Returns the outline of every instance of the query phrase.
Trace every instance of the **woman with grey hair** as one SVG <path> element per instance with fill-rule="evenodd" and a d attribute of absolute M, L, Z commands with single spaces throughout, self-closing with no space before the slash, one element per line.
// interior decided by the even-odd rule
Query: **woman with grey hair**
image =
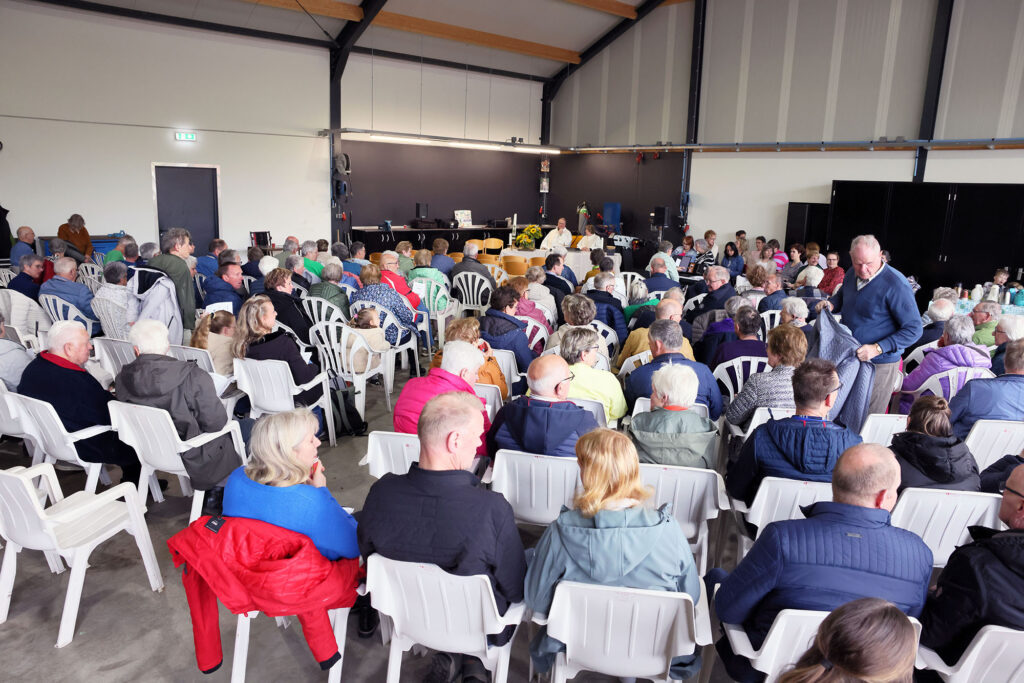
<path fill-rule="evenodd" d="M 546 278 L 545 270 L 540 266 L 532 266 L 526 270 L 525 276 L 528 281 L 527 298 L 536 303 L 542 305 L 554 314 L 557 315 L 559 311 L 554 297 L 549 289 L 543 285 Z"/>
<path fill-rule="evenodd" d="M 102 315 L 104 325 L 104 334 L 119 339 L 128 339 L 129 327 L 127 320 L 127 311 L 129 294 L 127 284 L 128 268 L 123 261 L 115 261 L 105 265 L 103 271 L 104 281 L 96 292 L 93 301 L 94 312 L 101 315 L 97 308 L 97 300 L 111 303 L 113 306 L 99 304 L 100 310 L 105 311 Z"/>
<path fill-rule="evenodd" d="M 332 261 L 322 267 L 322 281 L 311 286 L 309 292 L 309 297 L 319 297 L 338 307 L 346 320 L 350 317 L 350 308 L 347 294 L 340 284 L 343 273 L 343 267 Z"/>
<path fill-rule="evenodd" d="M 652 377 L 651 411 L 635 414 L 627 431 L 637 449 L 640 461 L 675 466 L 713 468 L 717 431 L 716 425 L 692 409 L 699 389 L 699 381 L 695 372 L 689 366 L 668 364 L 658 369 Z"/>
<path fill-rule="evenodd" d="M 781 301 L 781 324 L 791 324 L 796 327 L 801 328 L 807 325 L 806 319 L 809 313 L 807 305 L 803 299 L 796 297 L 787 297 Z"/>
<path fill-rule="evenodd" d="M 628 299 L 628 305 L 622 310 L 627 323 L 645 306 L 656 306 L 660 300 L 659 298 L 650 294 L 648 288 L 643 280 L 635 280 L 630 288 Z"/>
<path fill-rule="evenodd" d="M 1005 355 L 1009 342 L 1024 338 L 1024 316 L 1008 314 L 1000 317 L 994 332 L 994 337 L 997 347 L 992 356 L 992 371 L 997 375 L 1005 374 Z"/>
<path fill-rule="evenodd" d="M 975 331 L 974 323 L 968 315 L 954 315 L 946 322 L 943 333 L 938 342 L 938 347 L 926 353 L 920 365 L 905 377 L 901 388 L 902 394 L 899 405 L 899 413 L 908 414 L 916 397 L 915 393 L 931 376 L 961 367 L 990 369 L 992 364 L 987 348 L 976 344 L 972 341 Z M 951 393 L 945 380 L 940 383 L 945 394 Z M 956 391 L 962 387 L 965 380 L 957 383 Z M 920 395 L 932 395 L 930 390 Z"/>
<path fill-rule="evenodd" d="M 67 253 L 73 257 L 80 262 L 91 258 L 93 251 L 93 247 L 89 233 L 85 227 L 85 219 L 78 213 L 71 215 L 66 223 L 61 225 L 58 229 L 57 236 L 69 244 L 79 254 Z"/>
<path fill-rule="evenodd" d="M 570 330 L 577 327 L 584 327 L 593 330 L 590 326 L 596 315 L 596 306 L 593 300 L 583 295 L 571 294 L 564 297 L 562 301 L 561 310 L 565 323 L 550 336 L 546 345 L 546 349 L 552 349 L 560 345 L 565 334 Z M 607 357 L 608 353 L 607 346 L 602 344 L 598 352 Z"/>
<path fill-rule="evenodd" d="M 560 344 L 560 354 L 570 366 L 570 373 L 573 379 L 570 385 L 568 397 L 590 399 L 600 402 L 604 407 L 606 420 L 609 424 L 626 414 L 627 406 L 622 389 L 615 375 L 608 371 L 595 368 L 599 351 L 605 346 L 596 330 L 588 326 L 567 328 L 563 335 Z"/>

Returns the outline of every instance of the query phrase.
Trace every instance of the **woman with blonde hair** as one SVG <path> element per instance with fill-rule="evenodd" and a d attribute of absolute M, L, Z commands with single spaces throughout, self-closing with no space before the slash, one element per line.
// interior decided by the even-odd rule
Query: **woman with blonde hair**
<path fill-rule="evenodd" d="M 190 346 L 194 348 L 205 349 L 209 352 L 216 372 L 222 376 L 233 376 L 233 356 L 232 351 L 233 337 L 236 325 L 235 318 L 230 312 L 221 310 L 204 316 L 198 323 L 190 341 Z"/>
<path fill-rule="evenodd" d="M 914 667 L 917 651 L 917 634 L 909 618 L 893 604 L 879 598 L 862 598 L 842 605 L 831 612 L 820 625 L 812 645 L 799 659 L 791 669 L 779 678 L 780 683 L 910 683 L 913 679 Z"/>
<path fill-rule="evenodd" d="M 576 445 L 582 488 L 574 500 L 574 510 L 564 510 L 541 537 L 526 575 L 525 602 L 537 614 L 548 615 L 558 582 L 571 581 L 601 585 L 688 593 L 696 604 L 700 594 L 700 581 L 686 537 L 665 506 L 654 510 L 643 503 L 652 494 L 641 478 L 637 453 L 628 436 L 609 429 L 596 429 L 579 438 Z M 564 651 L 565 645 L 547 634 L 544 627 L 530 643 L 530 653 L 537 672 L 549 671 L 557 652 Z M 671 672 L 673 679 L 689 678 L 700 669 L 700 655 L 674 657 Z"/>
<path fill-rule="evenodd" d="M 317 419 L 308 409 L 298 409 L 261 417 L 253 429 L 249 444 L 249 463 L 236 469 L 227 479 L 223 500 L 223 515 L 258 520 L 309 536 L 322 554 L 330 560 L 359 557 L 355 519 L 336 501 L 327 488 L 325 470 L 318 456 Z"/>
<path fill-rule="evenodd" d="M 474 345 L 485 355 L 484 365 L 479 369 L 477 383 L 498 386 L 503 400 L 508 400 L 508 386 L 504 376 L 489 344 L 480 338 L 479 329 L 479 317 L 456 318 L 445 327 L 445 341 L 464 341 Z M 440 368 L 443 357 L 443 348 L 439 348 L 432 360 L 430 368 Z"/>

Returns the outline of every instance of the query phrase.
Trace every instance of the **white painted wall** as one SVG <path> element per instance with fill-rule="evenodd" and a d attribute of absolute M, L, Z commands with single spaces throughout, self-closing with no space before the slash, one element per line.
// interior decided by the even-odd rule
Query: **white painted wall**
<path fill-rule="evenodd" d="M 93 234 L 124 229 L 141 241 L 155 240 L 157 233 L 152 164 L 157 163 L 194 163 L 220 166 L 220 234 L 232 245 L 247 246 L 250 229 L 270 229 L 278 240 L 293 232 L 304 237 L 327 237 L 330 223 L 328 142 L 315 133 L 329 124 L 328 54 L 320 49 L 174 27 L 10 0 L 0 0 L 0 141 L 0 203 L 9 208 L 11 225 L 31 224 L 38 234 L 52 233 L 72 212 L 82 213 Z M 172 135 L 176 129 L 198 130 L 197 143 L 175 143 Z"/>
<path fill-rule="evenodd" d="M 1024 183 L 1024 150 L 971 150 L 969 151 L 933 151 L 929 153 L 926 166 L 925 180 L 931 182 L 1020 183 Z"/>
<path fill-rule="evenodd" d="M 723 243 L 732 238 L 736 229 L 745 229 L 749 238 L 759 235 L 784 241 L 788 202 L 809 202 L 830 203 L 831 180 L 873 180 L 908 181 L 912 179 L 914 157 L 912 152 L 844 152 L 766 153 L 715 153 L 695 154 L 691 180 L 691 203 L 689 217 L 693 235 L 713 228 Z"/>
<path fill-rule="evenodd" d="M 425 64 L 420 64 L 355 53 L 349 58 L 341 83 L 341 127 L 412 134 L 499 141 L 520 136 L 527 143 L 538 144 L 540 140 L 542 83 Z"/>

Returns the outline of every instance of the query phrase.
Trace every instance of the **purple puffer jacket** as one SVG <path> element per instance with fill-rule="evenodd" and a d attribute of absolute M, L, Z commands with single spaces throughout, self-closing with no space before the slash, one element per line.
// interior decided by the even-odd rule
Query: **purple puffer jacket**
<path fill-rule="evenodd" d="M 972 344 L 939 347 L 926 353 L 920 365 L 905 377 L 902 387 L 903 391 L 915 391 L 931 376 L 960 367 L 991 368 L 991 359 L 986 348 Z M 912 405 L 914 397 L 905 393 L 900 400 L 899 413 L 908 414 Z M 943 394 L 949 399 L 950 392 L 947 381 L 942 381 Z M 958 392 L 966 381 L 966 377 L 956 388 Z M 921 395 L 931 395 L 930 391 Z"/>

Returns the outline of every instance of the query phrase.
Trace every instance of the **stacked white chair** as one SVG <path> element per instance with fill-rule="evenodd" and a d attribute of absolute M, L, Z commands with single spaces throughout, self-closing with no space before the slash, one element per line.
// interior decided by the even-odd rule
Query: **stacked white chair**
<path fill-rule="evenodd" d="M 579 484 L 579 466 L 576 458 L 541 455 L 502 449 L 495 454 L 491 484 L 492 490 L 501 494 L 508 500 L 513 509 L 517 522 L 547 526 L 557 518 L 563 505 L 571 508 L 573 499 Z"/>
<path fill-rule="evenodd" d="M 330 396 L 328 376 L 326 372 L 321 372 L 309 381 L 301 385 L 295 385 L 289 366 L 285 361 L 270 360 L 236 359 L 234 361 L 234 374 L 239 389 L 248 395 L 251 403 L 250 414 L 254 419 L 266 414 L 274 414 L 295 409 L 294 397 L 301 392 L 320 386 L 322 390 L 321 396 L 311 408 L 317 406 L 323 411 L 328 430 L 330 446 L 336 445 L 335 425 Z"/>
<path fill-rule="evenodd" d="M 870 443 L 877 443 L 887 447 L 891 445 L 894 435 L 900 432 L 906 431 L 909 416 L 898 414 L 869 414 L 860 430 L 860 435 L 863 442 Z"/>
<path fill-rule="evenodd" d="M 966 445 L 975 458 L 980 472 L 994 463 L 1004 455 L 1021 453 L 1024 448 L 1024 422 L 1019 421 L 991 420 L 986 419 L 975 422 L 965 440 Z"/>
<path fill-rule="evenodd" d="M 935 651 L 919 645 L 918 656 L 918 667 L 938 672 L 941 678 L 948 683 L 974 683 L 980 681 L 1001 681 L 1009 683 L 1021 683 L 1024 679 L 1024 631 L 1019 631 L 1000 626 L 988 625 L 979 630 L 968 647 L 955 664 L 947 665 Z"/>
<path fill-rule="evenodd" d="M 420 446 L 418 435 L 378 431 L 371 431 L 368 437 L 367 452 L 358 464 L 368 466 L 369 474 L 375 478 L 379 478 L 389 473 L 403 475 L 407 473 L 414 462 L 418 462 Z"/>
<path fill-rule="evenodd" d="M 999 518 L 999 512 L 1002 496 L 995 494 L 937 489 L 907 488 L 900 495 L 891 515 L 891 525 L 909 530 L 921 537 L 931 550 L 935 567 L 944 567 L 956 547 L 970 542 L 971 538 L 968 530 L 969 526 L 981 526 L 996 529 L 1004 528 Z"/>
<path fill-rule="evenodd" d="M 83 491 L 64 498 L 52 464 L 44 463 L 29 468 L 17 467 L 0 472 L 0 533 L 7 542 L 0 574 L 0 625 L 7 620 L 16 570 L 17 554 L 25 549 L 57 553 L 72 567 L 56 647 L 64 647 L 72 642 L 89 557 L 95 547 L 122 531 L 127 531 L 133 536 L 142 557 L 152 591 L 162 591 L 164 587 L 158 564 L 145 521 L 142 515 L 134 483 L 122 483 L 99 494 Z M 56 500 L 48 509 L 42 506 L 32 482 L 38 477 L 43 477 Z"/>
<path fill-rule="evenodd" d="M 669 683 L 671 662 L 674 657 L 694 654 L 697 648 L 712 643 L 712 633 L 705 599 L 695 606 L 692 597 L 682 592 L 615 587 L 563 581 L 556 586 L 550 611 L 546 617 L 534 616 L 534 622 L 547 625 L 548 635 L 566 644 L 565 651 L 556 654 L 551 676 L 551 683 L 563 683 L 585 670 L 626 678 L 641 677 L 660 683 Z"/>
<path fill-rule="evenodd" d="M 355 390 L 355 406 L 365 421 L 366 395 L 368 388 L 368 380 L 376 376 L 382 377 L 386 405 L 389 412 L 392 411 L 390 394 L 387 390 L 387 374 L 388 367 L 386 353 L 373 351 L 364 338 L 354 329 L 339 321 L 315 323 L 310 329 L 310 338 L 318 352 L 321 364 L 336 383 L 351 382 Z M 360 350 L 366 354 L 365 368 L 357 373 L 355 359 Z"/>
<path fill-rule="evenodd" d="M 371 596 L 372 606 L 390 619 L 392 626 L 387 683 L 399 683 L 402 654 L 417 644 L 439 651 L 465 654 L 479 658 L 490 672 L 494 683 L 507 683 L 513 637 L 503 646 L 489 645 L 487 636 L 502 632 L 508 626 L 518 627 L 526 610 L 523 602 L 510 605 L 503 616 L 498 612 L 490 580 L 485 576 L 455 576 L 434 565 L 394 561 L 373 553 L 368 559 L 366 587 Z"/>
<path fill-rule="evenodd" d="M 226 434 L 230 433 L 240 465 L 248 464 L 239 424 L 230 418 L 225 427 L 215 432 L 204 433 L 187 440 L 181 440 L 168 411 L 153 407 L 113 401 L 109 403 L 112 425 L 121 441 L 133 447 L 140 461 L 142 469 L 139 484 L 139 504 L 145 512 L 147 497 L 146 488 L 147 484 L 155 502 L 163 502 L 164 498 L 154 472 L 161 471 L 179 476 L 183 496 L 193 495 L 189 524 L 201 515 L 205 492 L 193 490 L 181 456 L 185 452 L 203 445 Z"/>
<path fill-rule="evenodd" d="M 456 289 L 461 295 L 461 307 L 463 311 L 472 311 L 482 316 L 489 307 L 489 301 L 492 288 L 490 282 L 484 277 L 478 273 L 464 271 L 456 275 L 453 280 L 453 294 Z"/>

